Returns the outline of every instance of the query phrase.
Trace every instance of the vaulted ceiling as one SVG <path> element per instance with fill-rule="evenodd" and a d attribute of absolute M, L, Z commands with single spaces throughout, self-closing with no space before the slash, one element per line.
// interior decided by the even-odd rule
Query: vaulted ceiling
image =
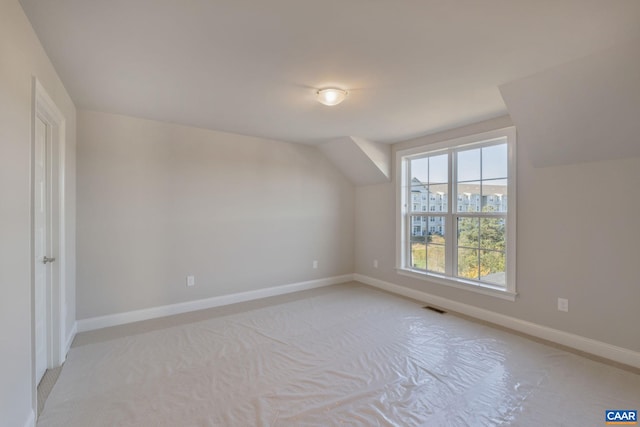
<path fill-rule="evenodd" d="M 25 11 L 78 108 L 98 110 L 266 138 L 313 144 L 349 135 L 387 144 L 508 113 L 499 88 L 527 77 L 598 52 L 640 36 L 640 1 L 636 0 L 399 0 L 120 0 L 98 1 L 74 0 L 20 0 Z M 336 107 L 325 107 L 314 100 L 316 89 L 334 85 L 349 90 L 348 100 Z"/>

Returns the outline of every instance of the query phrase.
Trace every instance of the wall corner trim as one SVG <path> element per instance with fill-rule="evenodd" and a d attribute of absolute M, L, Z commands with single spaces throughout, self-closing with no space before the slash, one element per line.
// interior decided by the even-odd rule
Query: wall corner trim
<path fill-rule="evenodd" d="M 496 324 L 522 333 L 546 340 L 635 368 L 640 368 L 640 352 L 612 345 L 585 337 L 494 312 L 427 293 L 356 273 L 353 276 L 353 280 L 393 293 L 431 304 L 481 320 Z"/>
<path fill-rule="evenodd" d="M 83 319 L 77 321 L 77 332 L 83 332 L 129 323 L 216 307 L 300 291 L 338 284 L 353 280 L 353 274 L 342 275 L 276 286 L 268 288 L 236 293 L 156 307 Z"/>

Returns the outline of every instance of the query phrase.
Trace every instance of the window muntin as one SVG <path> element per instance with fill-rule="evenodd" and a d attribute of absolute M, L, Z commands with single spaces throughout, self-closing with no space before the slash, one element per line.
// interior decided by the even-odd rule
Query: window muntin
<path fill-rule="evenodd" d="M 414 199 L 419 204 L 411 213 L 400 205 L 398 264 L 399 269 L 462 283 L 504 291 L 515 295 L 515 204 L 512 199 L 515 187 L 515 129 L 511 128 L 487 134 L 464 138 L 462 142 L 455 141 L 397 152 L 401 184 L 399 201 L 406 200 L 406 193 L 421 195 Z M 407 238 L 402 238 L 408 230 L 404 226 L 406 215 L 412 215 L 412 221 L 420 221 L 419 233 L 413 233 Z"/>

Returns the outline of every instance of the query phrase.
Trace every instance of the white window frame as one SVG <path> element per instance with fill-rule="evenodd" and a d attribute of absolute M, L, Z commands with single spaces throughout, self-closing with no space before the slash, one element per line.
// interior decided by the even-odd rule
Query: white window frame
<path fill-rule="evenodd" d="M 496 130 L 397 151 L 396 158 L 396 272 L 402 275 L 512 301 L 516 299 L 516 175 L 516 131 L 515 126 Z M 410 261 L 410 219 L 412 213 L 409 209 L 408 199 L 411 179 L 408 175 L 407 163 L 414 157 L 424 154 L 448 153 L 464 147 L 490 145 L 505 137 L 508 149 L 508 163 L 506 247 L 506 286 L 493 285 L 486 283 L 412 268 Z M 454 226 L 451 219 L 457 216 L 457 197 L 452 156 L 450 154 L 448 204 L 450 211 L 446 213 L 445 233 L 448 237 L 447 242 L 447 271 L 453 271 L 449 265 L 453 261 L 453 250 L 456 246 L 453 242 Z M 420 211 L 413 214 L 424 215 Z"/>

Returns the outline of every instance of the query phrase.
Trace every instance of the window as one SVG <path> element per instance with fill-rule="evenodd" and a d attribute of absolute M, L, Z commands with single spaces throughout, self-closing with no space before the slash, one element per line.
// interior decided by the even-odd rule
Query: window
<path fill-rule="evenodd" d="M 397 245 L 397 266 L 400 273 L 511 300 L 515 300 L 515 127 L 500 130 L 397 152 L 398 216 Z M 427 194 L 428 216 L 412 204 L 405 202 L 416 192 Z M 418 233 L 410 227 L 418 218 L 429 223 L 428 233 Z"/>

